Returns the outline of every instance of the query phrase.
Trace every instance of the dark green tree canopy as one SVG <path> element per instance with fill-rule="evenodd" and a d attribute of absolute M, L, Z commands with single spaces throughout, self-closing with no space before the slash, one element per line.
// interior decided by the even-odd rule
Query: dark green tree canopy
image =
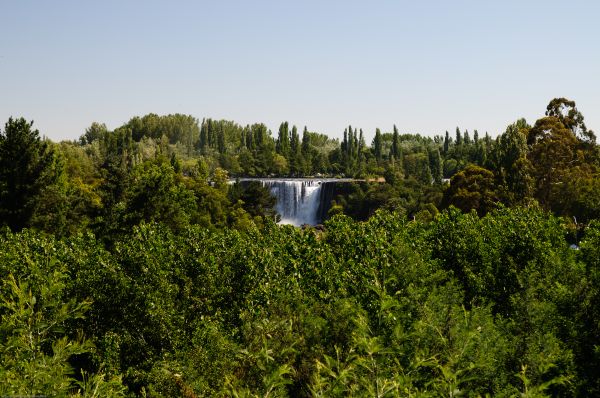
<path fill-rule="evenodd" d="M 36 202 L 45 188 L 55 183 L 59 175 L 55 164 L 57 160 L 50 146 L 40 138 L 39 131 L 33 128 L 33 122 L 28 122 L 23 118 L 16 119 L 10 118 L 5 126 L 4 131 L 0 131 L 0 222 L 8 226 L 16 232 L 28 226 L 36 206 Z"/>
<path fill-rule="evenodd" d="M 450 185 L 446 190 L 442 201 L 442 206 L 454 206 L 460 209 L 464 212 L 475 210 L 480 215 L 485 215 L 496 206 L 500 199 L 495 187 L 494 180 L 494 174 L 490 171 L 480 167 L 471 165 L 466 168 L 451 178 Z"/>

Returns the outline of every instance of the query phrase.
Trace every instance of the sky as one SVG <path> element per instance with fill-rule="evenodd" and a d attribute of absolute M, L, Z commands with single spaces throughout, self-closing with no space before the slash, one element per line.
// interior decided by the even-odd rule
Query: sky
<path fill-rule="evenodd" d="M 402 133 L 417 133 L 430 136 L 452 132 L 458 127 L 496 135 L 522 116 L 532 123 L 543 115 L 550 99 L 563 96 L 576 101 L 588 127 L 600 133 L 600 1 L 384 1 L 322 0 L 184 1 L 120 0 L 84 1 L 0 0 L 0 130 L 10 116 L 30 119 L 43 135 L 55 141 L 78 138 L 94 122 L 104 123 L 112 130 L 137 115 L 181 113 L 235 121 L 243 125 L 263 121 L 275 133 L 282 120 L 339 138 L 348 124 L 363 129 L 368 140 L 377 128 L 390 132 L 394 123 Z"/>

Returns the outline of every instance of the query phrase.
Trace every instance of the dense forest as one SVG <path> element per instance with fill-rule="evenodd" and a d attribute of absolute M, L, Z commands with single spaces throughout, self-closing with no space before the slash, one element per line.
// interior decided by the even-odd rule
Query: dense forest
<path fill-rule="evenodd" d="M 282 122 L 275 134 L 263 124 L 241 126 L 234 122 L 181 115 L 135 117 L 113 131 L 94 122 L 77 141 L 49 142 L 25 118 L 8 119 L 0 138 L 0 395 L 189 397 L 204 396 L 266 397 L 271 396 L 443 396 L 560 397 L 600 395 L 600 149 L 573 101 L 557 97 L 533 125 L 520 118 L 495 137 L 459 129 L 433 137 L 377 129 L 369 146 L 362 130 L 348 126 L 341 141 Z M 354 182 L 336 196 L 323 226 L 317 229 L 276 225 L 275 200 L 261 184 L 231 183 L 236 177 L 321 176 L 354 178 Z"/>

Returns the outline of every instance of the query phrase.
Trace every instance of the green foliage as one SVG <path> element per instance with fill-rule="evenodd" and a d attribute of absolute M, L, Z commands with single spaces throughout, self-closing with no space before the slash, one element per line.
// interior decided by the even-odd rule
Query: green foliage
<path fill-rule="evenodd" d="M 594 347 L 598 335 L 597 252 L 597 226 L 592 223 L 578 253 L 567 248 L 567 231 L 561 220 L 535 208 L 499 209 L 483 217 L 452 210 L 440 213 L 426 222 L 408 221 L 402 213 L 375 212 L 367 222 L 356 222 L 345 216 L 334 216 L 321 232 L 268 223 L 242 231 L 225 228 L 210 230 L 197 226 L 175 231 L 159 224 L 141 224 L 106 249 L 90 234 L 61 241 L 27 231 L 18 234 L 6 233 L 1 239 L 0 266 L 7 277 L 0 288 L 3 299 L 0 345 L 3 349 L 3 388 L 26 393 L 51 389 L 68 394 L 119 396 L 125 384 L 130 393 L 151 396 L 395 396 L 488 396 L 571 396 L 597 390 L 595 368 L 586 365 L 598 360 Z M 31 374 L 37 389 L 19 379 L 16 374 Z M 30 345 L 30 330 L 37 339 Z M 34 357 L 45 364 L 41 370 Z"/>
<path fill-rule="evenodd" d="M 50 207 L 50 197 L 54 196 L 52 190 L 62 171 L 51 147 L 47 142 L 41 140 L 38 130 L 33 129 L 33 122 L 29 123 L 24 118 L 16 119 L 9 118 L 4 129 L 0 133 L 0 223 L 9 227 L 14 231 L 18 231 L 30 225 L 41 200 Z"/>
<path fill-rule="evenodd" d="M 446 207 L 452 205 L 466 212 L 474 209 L 479 215 L 483 215 L 495 208 L 500 199 L 498 194 L 495 190 L 494 177 L 493 173 L 488 170 L 475 166 L 468 166 L 467 168 L 453 176 L 450 182 L 450 186 L 444 191 L 444 196 L 442 202 L 442 206 Z"/>
<path fill-rule="evenodd" d="M 0 235 L 0 394 L 75 396 L 279 396 L 434 396 L 594 396 L 599 394 L 600 282 L 599 169 L 597 148 L 573 102 L 561 98 L 550 103 L 546 116 L 531 126 L 520 119 L 495 140 L 456 129 L 456 139 L 405 134 L 378 131 L 370 149 L 361 130 L 348 126 L 341 142 L 282 122 L 276 139 L 263 123 L 243 127 L 231 122 L 176 115 L 135 118 L 113 132 L 95 122 L 78 143 L 52 144 L 41 140 L 28 122 L 10 119 L 0 138 L 0 213 L 5 226 Z M 229 176 L 331 174 L 370 177 L 339 188 L 324 226 L 303 229 L 275 225 L 274 200 L 261 184 L 230 184 Z M 441 176 L 451 177 L 450 184 L 442 185 Z M 24 166 L 15 172 L 13 161 Z"/>
<path fill-rule="evenodd" d="M 11 249 L 0 251 L 0 269 L 5 277 L 0 284 L 0 354 L 2 358 L 0 365 L 0 393 L 10 395 L 96 396 L 118 397 L 123 396 L 124 388 L 118 375 L 108 377 L 100 373 L 93 373 L 94 369 L 81 369 L 77 373 L 73 365 L 74 358 L 94 352 L 93 344 L 73 326 L 78 322 L 82 322 L 86 313 L 93 306 L 89 300 L 76 298 L 69 293 L 70 277 L 66 265 L 61 259 L 68 250 L 65 246 L 51 239 L 27 232 L 16 235 L 9 234 L 1 238 L 0 247 Z"/>

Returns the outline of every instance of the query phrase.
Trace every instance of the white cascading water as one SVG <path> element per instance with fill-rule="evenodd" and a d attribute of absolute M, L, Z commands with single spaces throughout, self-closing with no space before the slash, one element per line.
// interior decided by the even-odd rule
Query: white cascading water
<path fill-rule="evenodd" d="M 260 181 L 265 186 L 269 188 L 272 194 L 277 199 L 276 210 L 281 217 L 280 224 L 289 224 L 299 226 L 306 224 L 314 225 L 321 221 L 318 216 L 321 195 L 322 181 L 317 180 L 299 179 L 295 180 L 287 179 L 270 179 Z"/>

